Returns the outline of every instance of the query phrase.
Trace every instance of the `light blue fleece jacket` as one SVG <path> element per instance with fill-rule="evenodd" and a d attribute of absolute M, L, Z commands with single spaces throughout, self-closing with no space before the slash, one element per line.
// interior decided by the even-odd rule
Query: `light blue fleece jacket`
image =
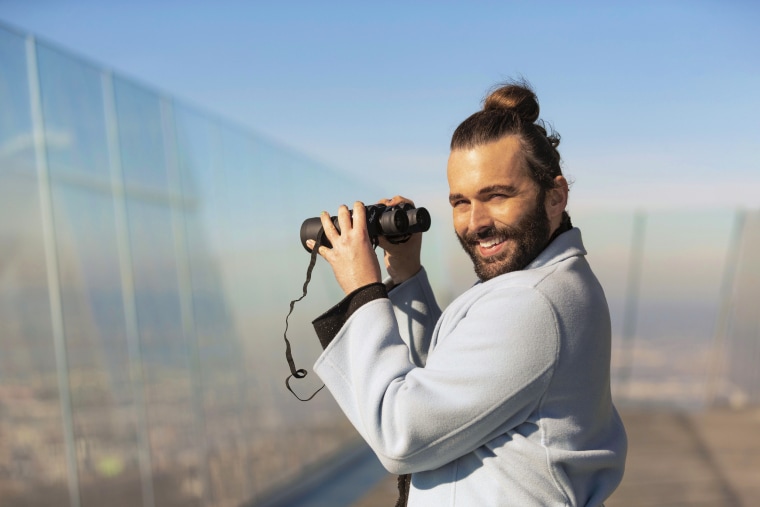
<path fill-rule="evenodd" d="M 579 229 L 573 229 L 558 236 L 528 267 L 472 286 L 441 314 L 424 271 L 390 291 L 390 298 L 375 299 L 355 310 L 317 361 L 315 369 L 355 427 L 391 473 L 413 473 L 408 506 L 514 506 L 518 507 L 599 506 L 615 490 L 623 475 L 627 443 L 623 425 L 611 401 L 609 372 L 610 360 L 610 317 L 603 290 L 587 263 Z"/>

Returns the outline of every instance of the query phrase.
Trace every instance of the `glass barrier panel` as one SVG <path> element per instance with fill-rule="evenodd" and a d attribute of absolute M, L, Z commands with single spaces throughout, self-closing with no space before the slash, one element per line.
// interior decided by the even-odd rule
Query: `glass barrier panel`
<path fill-rule="evenodd" d="M 4 210 L 0 217 L 0 364 L 0 494 L 3 504 L 41 506 L 54 504 L 68 498 L 68 474 L 51 316 L 51 308 L 39 184 L 34 147 L 25 42 L 23 38 L 0 27 L 0 159 L 0 201 Z"/>

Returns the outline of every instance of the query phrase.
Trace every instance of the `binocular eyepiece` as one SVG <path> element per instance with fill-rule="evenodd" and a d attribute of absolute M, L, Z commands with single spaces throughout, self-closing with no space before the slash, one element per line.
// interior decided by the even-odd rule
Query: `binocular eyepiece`
<path fill-rule="evenodd" d="M 411 234 L 429 230 L 431 222 L 430 213 L 424 208 L 416 208 L 407 202 L 393 206 L 389 207 L 381 204 L 365 206 L 367 227 L 370 238 L 374 241 L 380 236 L 384 236 L 392 242 L 405 242 Z M 301 242 L 305 249 L 310 252 L 306 245 L 306 241 L 310 239 L 315 240 L 321 235 L 321 244 L 331 248 L 331 244 L 324 235 L 320 217 L 314 217 L 305 220 L 301 227 L 300 234 Z M 336 228 L 340 231 L 337 217 L 333 215 L 331 219 Z"/>

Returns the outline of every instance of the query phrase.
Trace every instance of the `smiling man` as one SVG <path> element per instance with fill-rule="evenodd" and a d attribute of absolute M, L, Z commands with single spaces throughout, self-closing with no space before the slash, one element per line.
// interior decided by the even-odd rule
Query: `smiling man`
<path fill-rule="evenodd" d="M 314 368 L 354 425 L 389 471 L 401 474 L 399 506 L 600 506 L 622 479 L 627 444 L 624 428 L 611 400 L 609 380 L 610 346 L 610 317 L 603 290 L 587 263 L 579 229 L 573 227 L 566 209 L 569 188 L 560 168 L 559 137 L 548 133 L 539 118 L 537 97 L 524 82 L 499 87 L 486 99 L 483 109 L 462 122 L 452 137 L 448 174 L 454 229 L 480 280 L 441 313 L 420 262 L 421 234 L 398 246 L 382 241 L 389 279 L 382 283 L 379 266 L 368 237 L 363 203 L 353 205 L 353 221 L 345 205 L 338 210 L 339 233 L 326 212 L 321 221 L 332 248 L 320 247 L 319 253 L 329 262 L 347 298 L 313 322 L 325 350 Z M 397 196 L 382 202 L 389 205 L 412 201 Z"/>
<path fill-rule="evenodd" d="M 550 229 L 557 230 L 562 212 L 567 201 L 567 183 L 563 176 L 557 176 L 551 189 L 551 206 L 546 206 L 546 192 L 538 186 L 524 166 L 520 140 L 517 136 L 511 135 L 495 141 L 467 149 L 459 149 L 452 151 L 449 161 L 448 178 L 451 191 L 449 198 L 454 213 L 454 225 L 459 241 L 472 259 L 476 273 L 481 280 L 485 281 L 501 274 L 522 269 L 544 249 L 548 241 Z M 552 213 L 553 225 L 549 217 L 547 213 Z"/>

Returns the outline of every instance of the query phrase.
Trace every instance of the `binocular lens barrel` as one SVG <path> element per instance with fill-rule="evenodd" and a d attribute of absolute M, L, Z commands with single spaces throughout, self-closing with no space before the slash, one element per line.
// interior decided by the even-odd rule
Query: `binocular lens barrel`
<path fill-rule="evenodd" d="M 306 244 L 307 240 L 311 239 L 316 241 L 317 237 L 323 232 L 321 221 L 319 217 L 314 217 L 305 220 L 302 224 L 300 231 L 300 237 L 303 247 L 308 251 L 310 251 Z M 330 243 L 323 235 L 322 244 L 331 247 Z"/>
<path fill-rule="evenodd" d="M 375 219 L 372 212 L 376 210 L 370 210 L 367 218 L 369 237 L 384 235 L 385 236 L 393 236 L 406 234 L 409 224 L 407 213 L 401 209 L 385 208 L 384 210 L 380 210 L 379 217 Z"/>
<path fill-rule="evenodd" d="M 392 238 L 429 230 L 431 221 L 428 211 L 424 208 L 414 208 L 409 205 L 388 207 L 381 205 L 371 205 L 365 207 L 368 233 L 370 237 L 384 236 Z M 314 217 L 305 220 L 302 224 L 300 232 L 301 243 L 306 250 L 310 251 L 306 246 L 306 241 L 310 239 L 315 240 L 322 234 L 321 244 L 331 248 L 331 244 L 323 234 L 323 230 L 320 217 Z M 331 219 L 337 230 L 340 231 L 337 217 L 332 215 Z"/>
<path fill-rule="evenodd" d="M 429 212 L 424 208 L 414 208 L 407 210 L 407 214 L 409 223 L 409 228 L 408 232 L 412 233 L 417 232 L 424 232 L 430 229 L 431 219 Z"/>

